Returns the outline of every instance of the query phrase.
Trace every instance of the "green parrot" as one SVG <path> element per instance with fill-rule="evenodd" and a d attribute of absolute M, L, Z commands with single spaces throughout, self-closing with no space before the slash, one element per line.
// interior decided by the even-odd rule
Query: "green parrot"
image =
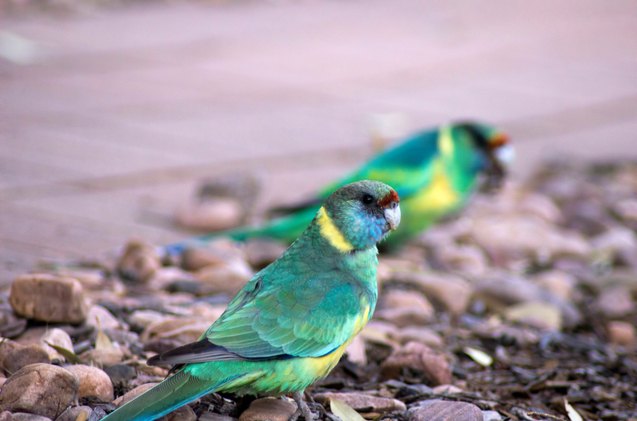
<path fill-rule="evenodd" d="M 164 251 L 170 255 L 179 255 L 185 247 L 202 245 L 214 239 L 224 236 L 240 241 L 256 237 L 267 237 L 288 242 L 293 241 L 313 218 L 322 201 L 338 188 L 348 183 L 365 179 L 381 181 L 394 187 L 402 199 L 403 225 L 382 244 L 383 249 L 395 249 L 442 217 L 460 209 L 479 185 L 491 189 L 497 187 L 505 175 L 505 165 L 512 151 L 504 134 L 489 125 L 472 122 L 465 122 L 433 128 L 416 134 L 377 155 L 352 173 L 321 190 L 314 198 L 298 205 L 275 209 L 288 214 L 257 227 L 245 227 L 213 233 L 190 240 L 165 246 Z"/>
<path fill-rule="evenodd" d="M 292 395 L 299 407 L 292 419 L 302 415 L 309 421 L 312 415 L 302 396 L 304 389 L 330 372 L 338 362 L 347 346 L 372 316 L 377 299 L 377 243 L 398 226 L 401 218 L 398 193 L 390 187 L 379 182 L 365 180 L 347 185 L 335 191 L 318 210 L 314 218 L 299 238 L 274 262 L 256 274 L 231 301 L 222 316 L 210 326 L 197 342 L 182 346 L 150 359 L 148 365 L 171 364 L 175 373 L 153 388 L 106 416 L 104 420 L 113 421 L 154 420 L 198 398 L 215 391 L 248 394 Z"/>

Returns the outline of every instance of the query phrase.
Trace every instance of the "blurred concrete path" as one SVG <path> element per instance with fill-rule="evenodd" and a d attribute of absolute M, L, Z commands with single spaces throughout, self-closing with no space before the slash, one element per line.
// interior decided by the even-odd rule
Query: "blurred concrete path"
<path fill-rule="evenodd" d="M 92 256 L 120 245 L 132 235 L 160 243 L 185 236 L 168 224 L 172 209 L 191 194 L 196 179 L 228 171 L 255 170 L 265 182 L 264 200 L 272 202 L 299 196 L 348 169 L 370 152 L 369 120 L 372 113 L 401 113 L 407 118 L 406 131 L 470 116 L 497 123 L 513 135 L 518 151 L 517 171 L 523 175 L 542 157 L 566 153 L 585 158 L 637 156 L 637 3 L 631 0 L 562 2 L 501 0 L 485 2 L 443 1 L 359 1 L 140 3 L 135 5 L 68 16 L 33 16 L 0 21 L 0 285 L 41 258 Z"/>

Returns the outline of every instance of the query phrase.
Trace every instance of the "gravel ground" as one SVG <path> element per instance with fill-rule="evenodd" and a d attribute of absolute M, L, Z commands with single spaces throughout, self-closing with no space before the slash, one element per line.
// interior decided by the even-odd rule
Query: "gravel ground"
<path fill-rule="evenodd" d="M 429 230 L 394 256 L 382 256 L 379 271 L 381 298 L 375 317 L 352 345 L 334 372 L 307 392 L 322 419 L 357 419 L 351 408 L 367 419 L 460 420 L 637 420 L 636 400 L 637 368 L 636 308 L 637 286 L 637 162 L 614 162 L 583 166 L 569 162 L 547 163 L 524 184 L 509 184 L 496 196 L 477 196 L 467 211 Z M 96 419 L 119 402 L 122 395 L 139 391 L 164 378 L 168 370 L 143 364 L 153 354 L 196 339 L 221 313 L 229 298 L 260 268 L 280 255 L 283 245 L 260 240 L 241 245 L 221 241 L 205 249 L 188 251 L 180 262 L 160 261 L 153 246 L 135 240 L 126 245 L 119 257 L 41 267 L 20 277 L 0 297 L 0 369 L 0 419 Z M 285 420 L 296 408 L 288 399 L 258 399 L 210 395 L 166 418 L 185 420 Z"/>

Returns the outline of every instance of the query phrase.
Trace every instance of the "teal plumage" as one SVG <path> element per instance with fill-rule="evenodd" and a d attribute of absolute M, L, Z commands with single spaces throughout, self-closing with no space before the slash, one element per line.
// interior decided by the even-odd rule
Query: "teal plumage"
<path fill-rule="evenodd" d="M 292 393 L 306 419 L 312 417 L 302 399 L 302 391 L 318 379 L 325 376 L 337 363 L 349 343 L 372 316 L 377 300 L 376 270 L 377 264 L 377 243 L 398 226 L 400 215 L 397 192 L 380 182 L 362 181 L 340 188 L 328 198 L 306 230 L 279 259 L 255 275 L 233 299 L 224 313 L 201 337 L 198 342 L 181 347 L 150 359 L 149 364 L 168 364 L 177 366 L 176 373 L 155 387 L 108 415 L 104 420 L 154 420 L 195 399 L 213 391 L 222 391 L 243 394 L 283 394 Z"/>
<path fill-rule="evenodd" d="M 374 157 L 349 175 L 321 190 L 313 199 L 295 206 L 280 209 L 289 214 L 273 220 L 260 227 L 244 227 L 227 231 L 214 233 L 181 243 L 173 244 L 166 247 L 167 252 L 171 254 L 179 253 L 184 247 L 200 245 L 221 236 L 227 236 L 240 241 L 255 237 L 268 237 L 290 242 L 299 235 L 315 214 L 321 202 L 335 190 L 348 183 L 364 179 L 377 180 L 393 186 L 401 197 L 404 223 L 383 245 L 391 249 L 403 245 L 405 241 L 421 232 L 437 220 L 461 208 L 479 185 L 482 178 L 486 179 L 486 186 L 496 186 L 504 175 L 503 152 L 508 151 L 506 136 L 491 126 L 479 123 L 459 123 L 427 130 L 414 135 Z"/>

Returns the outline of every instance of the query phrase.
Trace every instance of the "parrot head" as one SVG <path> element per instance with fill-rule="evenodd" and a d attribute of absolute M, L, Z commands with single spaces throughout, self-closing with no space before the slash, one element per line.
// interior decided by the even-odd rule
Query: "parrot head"
<path fill-rule="evenodd" d="M 389 186 L 380 182 L 365 180 L 346 185 L 337 190 L 326 200 L 324 207 L 327 218 L 342 237 L 342 243 L 348 246 L 338 247 L 341 251 L 353 251 L 366 249 L 378 243 L 391 231 L 398 227 L 401 217 L 398 194 Z"/>
<path fill-rule="evenodd" d="M 500 187 L 507 173 L 508 168 L 512 162 L 514 155 L 514 151 L 506 134 L 491 126 L 485 124 L 473 122 L 466 122 L 455 125 L 457 129 L 463 131 L 474 150 L 478 151 L 477 160 L 477 170 L 484 175 L 484 181 L 481 188 L 486 191 L 493 191 Z"/>

